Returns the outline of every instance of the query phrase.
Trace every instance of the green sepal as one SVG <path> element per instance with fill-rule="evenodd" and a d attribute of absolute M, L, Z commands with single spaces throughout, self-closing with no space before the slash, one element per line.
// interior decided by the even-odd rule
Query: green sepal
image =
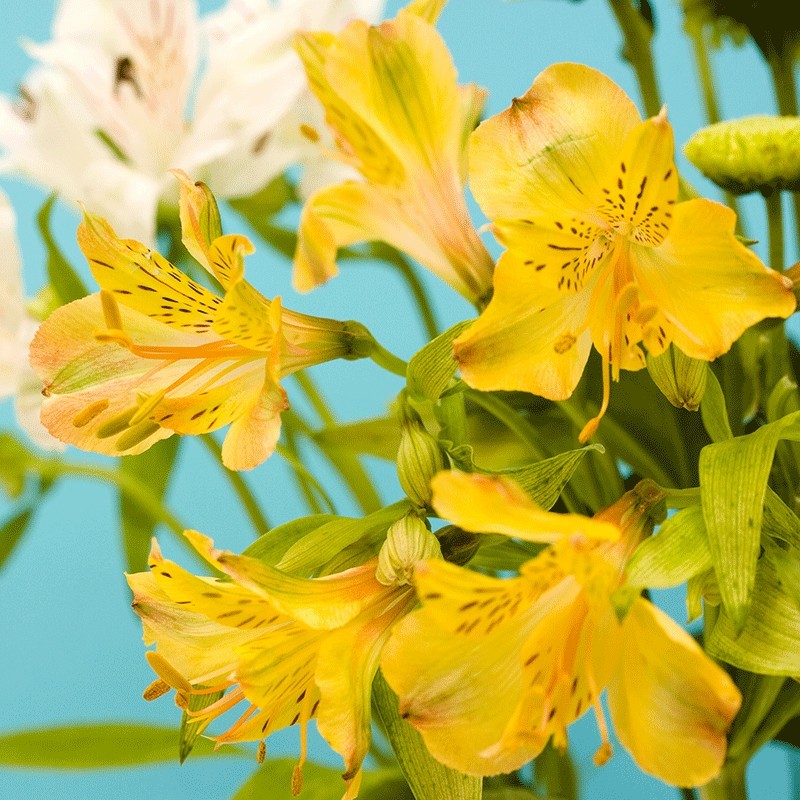
<path fill-rule="evenodd" d="M 224 689 L 220 691 L 204 695 L 193 695 L 189 697 L 187 710 L 183 711 L 178 737 L 178 751 L 179 761 L 182 765 L 193 750 L 201 733 L 206 726 L 202 723 L 192 723 L 187 711 L 197 712 L 208 707 L 224 696 Z"/>
<path fill-rule="evenodd" d="M 458 323 L 431 341 L 413 355 L 408 364 L 407 379 L 408 391 L 412 397 L 422 400 L 437 401 L 449 386 L 455 375 L 458 366 L 453 354 L 453 341 L 472 324 L 473 320 L 467 320 Z"/>

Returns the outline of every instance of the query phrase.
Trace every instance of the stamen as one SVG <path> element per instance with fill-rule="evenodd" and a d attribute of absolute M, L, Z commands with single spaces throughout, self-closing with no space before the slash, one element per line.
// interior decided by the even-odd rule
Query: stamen
<path fill-rule="evenodd" d="M 113 296 L 109 291 L 102 289 L 100 292 L 101 305 L 106 325 L 110 330 L 124 331 L 124 325 L 118 304 Z"/>
<path fill-rule="evenodd" d="M 191 684 L 165 659 L 155 651 L 147 651 L 145 656 L 149 664 L 153 670 L 165 683 L 183 695 L 190 695 L 193 690 Z"/>
<path fill-rule="evenodd" d="M 259 742 L 257 752 L 256 758 L 258 764 L 263 764 L 266 756 L 266 744 L 263 740 Z"/>
<path fill-rule="evenodd" d="M 595 713 L 599 732 L 600 732 L 602 743 L 594 755 L 593 759 L 596 766 L 602 766 L 608 762 L 613 754 L 613 749 L 610 743 L 608 733 L 608 729 L 603 710 L 601 705 L 599 699 L 595 699 L 593 706 Z"/>
<path fill-rule="evenodd" d="M 73 419 L 73 425 L 78 428 L 83 427 L 88 424 L 109 407 L 110 403 L 109 399 L 103 399 L 91 404 L 86 408 L 77 414 Z"/>
<path fill-rule="evenodd" d="M 98 438 L 102 439 L 117 435 L 128 428 L 131 420 L 137 410 L 136 405 L 113 417 L 98 428 L 95 434 Z"/>
<path fill-rule="evenodd" d="M 318 142 L 321 138 L 319 133 L 314 127 L 304 123 L 300 125 L 300 131 L 303 136 L 307 139 L 313 143 Z"/>
<path fill-rule="evenodd" d="M 137 424 L 148 418 L 157 405 L 160 403 L 166 393 L 165 391 L 161 391 L 148 397 L 145 395 L 141 395 L 136 399 L 139 404 L 139 409 L 131 419 L 129 424 L 132 426 Z"/>
<path fill-rule="evenodd" d="M 240 687 L 238 687 L 219 700 L 207 707 L 200 710 L 187 712 L 190 717 L 201 719 L 207 718 L 212 719 L 232 708 L 244 697 L 243 693 Z"/>
<path fill-rule="evenodd" d="M 291 793 L 293 797 L 299 796 L 302 790 L 303 782 L 302 764 L 297 764 L 294 768 L 291 781 Z"/>
<path fill-rule="evenodd" d="M 149 702 L 161 697 L 169 691 L 171 687 L 163 680 L 159 678 L 147 686 L 143 693 L 143 699 Z"/>
<path fill-rule="evenodd" d="M 120 452 L 127 450 L 136 446 L 147 439 L 161 429 L 157 423 L 147 420 L 131 428 L 120 436 L 115 445 L 115 449 Z"/>
<path fill-rule="evenodd" d="M 601 407 L 599 413 L 586 424 L 579 435 L 579 443 L 584 444 L 595 435 L 601 420 L 608 408 L 610 397 L 610 384 L 611 380 L 610 371 L 610 358 L 607 350 L 602 357 L 603 396 Z"/>

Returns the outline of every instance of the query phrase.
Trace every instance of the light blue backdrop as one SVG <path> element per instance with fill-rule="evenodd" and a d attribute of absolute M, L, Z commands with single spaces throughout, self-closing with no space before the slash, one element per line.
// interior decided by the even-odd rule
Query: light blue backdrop
<path fill-rule="evenodd" d="M 109 487 L 68 479 L 50 497 L 0 578 L 0 730 L 113 719 L 178 724 L 178 711 L 166 700 L 146 705 L 140 692 L 153 677 L 142 655 L 141 629 L 130 608 L 116 523 L 115 497 Z M 534 76 L 551 62 L 569 60 L 584 62 L 607 72 L 638 100 L 633 74 L 619 58 L 620 36 L 604 0 L 577 3 L 554 0 L 452 0 L 439 24 L 464 81 L 475 81 L 490 89 L 488 112 L 495 113 L 528 88 Z M 0 772 L 0 797 L 66 799 L 147 797 L 152 800 L 198 797 L 208 800 L 226 800 L 254 769 L 255 761 L 230 759 L 190 760 L 187 764 L 98 773 Z M 249 275 L 267 295 L 282 294 L 287 305 L 317 314 L 362 320 L 385 345 L 406 358 L 423 343 L 421 330 L 401 284 L 384 268 L 346 267 L 341 277 L 311 296 L 298 297 L 290 290 L 288 266 L 269 255 L 263 246 L 249 266 Z M 188 526 L 199 528 L 233 550 L 251 541 L 250 527 L 203 447 L 188 441 L 168 498 Z M 673 0 L 656 0 L 659 26 L 655 47 L 662 87 L 679 144 L 705 122 L 687 41 L 680 34 L 681 14 Z M 584 719 L 572 729 L 573 752 L 578 764 L 585 798 L 627 800 L 678 798 L 678 792 L 642 775 L 619 746 L 610 764 L 599 770 L 590 761 L 598 742 L 592 720 Z M 345 420 L 380 414 L 400 383 L 369 363 L 337 363 L 316 370 L 336 412 Z M 727 116 L 775 112 L 766 71 L 754 47 L 728 48 L 713 57 L 720 77 L 722 107 Z M 0 92 L 14 92 L 30 62 L 18 45 L 19 39 L 47 40 L 54 3 L 39 0 L 29 3 L 0 0 Z M 45 193 L 13 179 L 1 179 L 18 212 L 28 294 L 43 284 L 43 251 L 33 225 Z M 277 457 L 247 477 L 275 523 L 306 513 L 286 469 Z M 788 752 L 772 746 L 755 758 L 750 777 L 753 800 L 781 800 L 791 797 Z M 470 315 L 470 309 L 453 292 L 426 276 L 442 326 Z M 71 211 L 59 209 L 54 230 L 74 264 L 81 263 L 73 235 L 78 220 Z M 375 463 L 384 499 L 398 496 L 392 467 Z M 268 742 L 271 756 L 293 751 L 297 734 L 283 731 Z M 763 233 L 764 223 L 759 203 L 746 203 L 748 230 Z M 339 762 L 319 738 L 313 739 L 312 756 L 335 765 Z M 714 189 L 681 160 L 687 179 L 714 198 Z M 664 596 L 665 607 L 679 619 L 684 619 L 679 597 Z M 357 511 L 341 487 L 335 497 L 346 514 Z M 9 403 L 0 406 L 0 425 L 14 425 Z M 233 215 L 227 216 L 227 230 L 245 229 Z M 168 534 L 161 538 L 168 553 L 178 554 Z M 203 11 L 219 7 L 220 0 L 203 0 Z M 0 498 L 0 520 L 10 507 Z M 393 13 L 401 4 L 395 0 L 388 9 Z M 76 459 L 103 460 L 72 453 Z"/>

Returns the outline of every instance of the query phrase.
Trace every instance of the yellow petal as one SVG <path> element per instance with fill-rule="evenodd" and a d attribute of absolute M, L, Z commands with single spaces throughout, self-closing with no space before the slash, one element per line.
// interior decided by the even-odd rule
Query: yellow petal
<path fill-rule="evenodd" d="M 620 665 L 609 686 L 608 701 L 614 726 L 621 742 L 631 753 L 640 768 L 666 782 L 678 786 L 703 785 L 717 775 L 725 759 L 727 731 L 741 704 L 740 693 L 727 674 L 704 653 L 691 636 L 659 609 L 643 599 L 637 599 L 624 622 L 624 640 Z"/>
<path fill-rule="evenodd" d="M 613 524 L 574 514 L 558 514 L 544 511 L 528 498 L 518 485 L 509 479 L 451 471 L 439 473 L 432 481 L 433 495 L 432 503 L 438 514 L 468 531 L 480 533 L 498 533 L 532 542 L 552 542 L 564 537 L 579 535 L 587 538 L 613 541 L 619 538 L 620 530 Z"/>
<path fill-rule="evenodd" d="M 213 241 L 222 235 L 221 221 L 218 208 L 212 192 L 203 182 L 193 182 L 185 172 L 176 169 L 171 171 L 180 182 L 179 209 L 182 233 L 182 242 L 191 255 L 208 271 L 215 275 L 223 286 L 227 286 L 224 272 L 219 273 L 212 265 L 210 255 L 210 248 Z"/>
<path fill-rule="evenodd" d="M 160 255 L 135 240 L 120 240 L 106 221 L 100 217 L 86 213 L 78 229 L 78 242 L 91 267 L 93 275 L 101 287 L 111 293 L 117 301 L 171 327 L 203 333 L 210 329 L 217 308 L 221 302 L 219 298 L 189 278 Z"/>
<path fill-rule="evenodd" d="M 641 120 L 635 106 L 619 86 L 598 71 L 579 64 L 564 63 L 554 65 L 541 72 L 525 95 L 514 100 L 510 108 L 482 123 L 472 137 L 470 148 L 470 182 L 474 194 L 484 212 L 502 233 L 506 221 L 529 219 L 534 222 L 558 220 L 569 229 L 573 218 L 590 221 L 598 216 L 591 213 L 599 203 L 609 166 L 615 163 L 628 133 Z"/>
<path fill-rule="evenodd" d="M 262 352 L 269 350 L 275 337 L 276 331 L 271 321 L 270 312 L 270 302 L 240 276 L 230 284 L 223 302 L 214 319 L 213 330 L 222 337 L 243 347 Z"/>
<path fill-rule="evenodd" d="M 508 251 L 499 260 L 495 274 L 495 291 L 492 301 L 475 323 L 453 343 L 463 379 L 472 387 L 486 391 L 499 389 L 527 391 L 554 400 L 567 399 L 580 379 L 591 349 L 591 339 L 587 329 L 587 320 L 591 287 L 587 287 L 580 294 L 562 294 L 558 290 L 546 287 L 536 277 L 535 266 L 526 264 Z"/>
<path fill-rule="evenodd" d="M 385 612 L 377 616 L 367 612 L 327 637 L 321 647 L 315 676 L 321 699 L 318 714 L 318 728 L 320 733 L 345 762 L 345 781 L 350 782 L 357 778 L 370 746 L 371 689 L 383 649 L 394 624 L 409 612 L 416 602 L 412 591 L 396 592 L 396 597 Z"/>
<path fill-rule="evenodd" d="M 672 328 L 666 332 L 680 349 L 693 358 L 712 360 L 727 351 L 735 340 L 750 326 L 767 317 L 788 317 L 795 309 L 796 304 L 789 280 L 764 266 L 756 255 L 734 237 L 735 214 L 727 207 L 701 198 L 678 204 L 674 208 L 670 234 L 660 247 L 630 247 L 634 271 L 643 294 L 661 311 Z"/>

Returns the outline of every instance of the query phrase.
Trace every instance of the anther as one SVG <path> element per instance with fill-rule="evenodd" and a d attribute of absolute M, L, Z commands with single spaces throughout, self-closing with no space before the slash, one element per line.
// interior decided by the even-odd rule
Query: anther
<path fill-rule="evenodd" d="M 258 745 L 256 758 L 258 764 L 263 764 L 266 756 L 266 745 L 264 741 L 260 741 Z"/>
<path fill-rule="evenodd" d="M 170 690 L 170 686 L 163 680 L 159 678 L 147 686 L 143 693 L 143 699 L 149 702 L 154 700 L 164 695 Z"/>
<path fill-rule="evenodd" d="M 193 690 L 191 685 L 168 661 L 155 651 L 146 651 L 145 656 L 149 664 L 155 673 L 167 684 L 183 695 L 190 695 Z"/>
<path fill-rule="evenodd" d="M 293 770 L 291 782 L 291 793 L 293 797 L 299 796 L 302 790 L 303 782 L 303 774 L 301 765 L 297 764 Z"/>
<path fill-rule="evenodd" d="M 73 419 L 73 425 L 78 428 L 84 427 L 92 421 L 110 406 L 110 402 L 107 398 L 91 404 L 86 408 L 77 414 Z"/>

